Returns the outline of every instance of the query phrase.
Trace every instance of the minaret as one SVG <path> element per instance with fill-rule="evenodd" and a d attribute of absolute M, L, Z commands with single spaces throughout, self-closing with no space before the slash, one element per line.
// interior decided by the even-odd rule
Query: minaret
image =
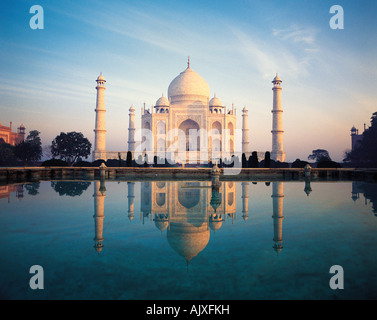
<path fill-rule="evenodd" d="M 128 190 L 128 197 L 127 195 L 128 201 L 128 214 L 129 220 L 132 220 L 134 216 L 134 198 L 135 200 L 134 189 L 135 183 L 133 182 L 127 182 Z"/>
<path fill-rule="evenodd" d="M 135 150 L 135 109 L 132 105 L 129 110 L 129 125 L 128 132 L 129 130 L 128 139 L 128 151 L 134 152 Z"/>
<path fill-rule="evenodd" d="M 281 85 L 281 81 L 277 74 L 276 75 L 272 82 L 273 84 L 273 99 L 272 120 L 272 142 L 271 159 L 276 161 L 285 162 L 285 153 L 283 150 L 283 127 L 282 116 L 283 110 L 281 104 L 281 92 L 282 88 Z"/>
<path fill-rule="evenodd" d="M 100 181 L 94 181 L 94 209 L 95 231 L 95 235 L 94 239 L 95 244 L 94 247 L 99 254 L 102 250 L 103 246 L 103 230 L 104 208 L 104 201 L 106 196 L 105 193 L 106 188 L 104 186 L 104 180 Z"/>
<path fill-rule="evenodd" d="M 272 182 L 272 192 L 273 210 L 273 214 L 272 219 L 273 217 L 274 235 L 273 239 L 274 243 L 273 249 L 278 253 L 282 250 L 282 241 L 283 243 L 282 234 L 282 230 L 283 210 L 283 201 L 284 197 L 283 192 L 283 182 Z"/>
<path fill-rule="evenodd" d="M 95 130 L 94 128 L 95 136 L 95 144 L 94 149 L 93 160 L 101 159 L 106 160 L 106 143 L 105 136 L 106 132 L 105 125 L 105 111 L 106 113 L 105 104 L 104 93 L 106 89 L 105 84 L 106 80 L 104 78 L 101 73 L 97 80 L 96 79 L 97 85 L 96 87 L 97 91 L 97 97 L 96 106 L 95 113 L 96 111 Z"/>
<path fill-rule="evenodd" d="M 248 110 L 245 106 L 242 111 L 242 117 L 243 121 L 242 122 L 242 153 L 245 153 L 245 156 L 249 151 L 249 143 L 248 130 L 249 132 L 248 125 Z"/>
<path fill-rule="evenodd" d="M 243 215 L 242 216 L 245 221 L 248 219 L 248 195 L 249 183 L 247 182 L 242 182 L 242 206 L 243 210 L 242 211 Z"/>

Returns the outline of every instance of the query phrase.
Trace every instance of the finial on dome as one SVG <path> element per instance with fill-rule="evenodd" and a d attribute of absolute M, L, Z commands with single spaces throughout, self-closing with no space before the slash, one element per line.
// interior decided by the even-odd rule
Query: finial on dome
<path fill-rule="evenodd" d="M 188 56 L 188 64 L 187 62 L 188 66 L 187 68 L 190 68 L 190 56 Z"/>

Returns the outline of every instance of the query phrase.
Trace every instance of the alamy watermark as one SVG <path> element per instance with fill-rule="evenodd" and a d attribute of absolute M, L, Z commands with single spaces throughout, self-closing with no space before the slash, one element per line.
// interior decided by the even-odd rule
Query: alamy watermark
<path fill-rule="evenodd" d="M 145 163 L 151 164 L 155 162 L 162 164 L 168 163 L 173 165 L 179 163 L 183 165 L 188 164 L 195 164 L 199 163 L 204 164 L 213 163 L 213 164 L 222 162 L 225 166 L 224 175 L 230 175 L 240 174 L 242 167 L 242 152 L 238 150 L 237 137 L 242 137 L 242 129 L 233 129 L 235 130 L 224 129 L 221 133 L 216 129 L 209 130 L 201 129 L 187 129 L 186 132 L 180 129 L 176 128 L 169 131 L 155 134 L 149 129 L 142 128 L 135 130 L 135 143 L 134 158 L 137 164 L 142 165 Z"/>
<path fill-rule="evenodd" d="M 344 11 L 342 6 L 338 5 L 334 5 L 330 7 L 329 13 L 334 14 L 330 19 L 329 24 L 331 29 L 335 30 L 336 29 L 344 29 Z"/>
<path fill-rule="evenodd" d="M 334 274 L 335 275 L 331 277 L 329 283 L 330 288 L 334 290 L 339 289 L 344 289 L 344 271 L 342 266 L 338 265 L 332 265 L 329 271 L 330 274 Z"/>
<path fill-rule="evenodd" d="M 34 14 L 30 19 L 29 24 L 31 29 L 35 30 L 38 29 L 44 29 L 44 11 L 42 6 L 38 5 L 34 5 L 30 8 L 29 12 L 30 14 Z"/>
<path fill-rule="evenodd" d="M 30 267 L 29 273 L 34 275 L 30 278 L 29 285 L 32 290 L 40 289 L 44 289 L 44 271 L 42 266 L 38 265 L 34 265 Z"/>

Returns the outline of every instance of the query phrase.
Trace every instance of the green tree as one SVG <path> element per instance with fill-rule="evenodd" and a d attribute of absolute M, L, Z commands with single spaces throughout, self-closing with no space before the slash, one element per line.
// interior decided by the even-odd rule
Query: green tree
<path fill-rule="evenodd" d="M 0 165 L 5 165 L 13 163 L 15 161 L 14 146 L 4 142 L 0 142 Z"/>
<path fill-rule="evenodd" d="M 132 152 L 130 151 L 127 152 L 126 165 L 128 167 L 132 167 Z"/>
<path fill-rule="evenodd" d="M 312 151 L 312 155 L 311 153 L 308 157 L 309 160 L 315 160 L 317 163 L 323 161 L 331 161 L 330 155 L 329 154 L 327 150 L 321 149 L 317 149 Z"/>
<path fill-rule="evenodd" d="M 251 168 L 258 168 L 259 166 L 258 156 L 256 151 L 253 151 L 251 157 L 250 155 L 249 160 L 248 167 Z"/>
<path fill-rule="evenodd" d="M 42 156 L 42 147 L 41 140 L 39 136 L 40 132 L 36 130 L 32 130 L 24 141 L 20 143 L 15 146 L 15 153 L 16 157 L 23 161 L 25 165 L 29 162 L 32 161 L 32 162 L 40 160 Z"/>
<path fill-rule="evenodd" d="M 264 165 L 265 168 L 270 168 L 271 166 L 271 156 L 269 151 L 268 150 L 265 154 Z"/>
<path fill-rule="evenodd" d="M 88 188 L 91 183 L 89 182 L 84 182 L 76 181 L 72 182 L 62 181 L 51 181 L 51 187 L 61 196 L 65 195 L 73 197 L 75 196 L 79 196 Z"/>
<path fill-rule="evenodd" d="M 85 138 L 81 132 L 71 132 L 65 133 L 61 132 L 52 142 L 51 148 L 51 152 L 54 157 L 59 156 L 63 160 L 67 161 L 71 166 L 79 157 L 83 158 L 87 158 L 90 154 L 91 150 L 91 144 L 87 138 Z"/>
<path fill-rule="evenodd" d="M 242 159 L 241 157 L 242 161 L 241 159 L 242 163 L 242 168 L 246 168 L 247 166 L 247 162 L 245 153 L 242 153 Z"/>

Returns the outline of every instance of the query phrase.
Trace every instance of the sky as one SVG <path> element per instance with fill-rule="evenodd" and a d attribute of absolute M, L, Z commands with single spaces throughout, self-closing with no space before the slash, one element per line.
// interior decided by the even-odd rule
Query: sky
<path fill-rule="evenodd" d="M 140 117 L 143 104 L 150 108 L 163 93 L 166 97 L 169 83 L 187 67 L 187 57 L 190 56 L 190 66 L 208 82 L 212 98 L 214 94 L 229 108 L 234 104 L 237 110 L 237 128 L 242 128 L 241 110 L 245 105 L 249 111 L 249 131 L 250 151 L 266 151 L 271 149 L 272 107 L 272 80 L 277 72 L 282 80 L 283 136 L 286 161 L 306 160 L 313 149 L 327 149 L 334 161 L 342 161 L 345 150 L 351 147 L 350 130 L 353 125 L 362 133 L 364 124 L 370 124 L 371 115 L 377 111 L 377 91 L 375 85 L 377 77 L 377 1 L 326 1 L 276 1 L 248 0 L 230 1 L 190 0 L 160 1 L 38 0 L 9 0 L 2 4 L 0 27 L 0 122 L 7 126 L 11 120 L 14 128 L 24 123 L 26 131 L 39 130 L 43 145 L 48 145 L 61 132 L 80 131 L 94 144 L 94 133 L 96 93 L 96 79 L 101 72 L 106 80 L 106 142 L 108 151 L 127 151 L 128 110 L 132 104 L 136 110 L 136 126 L 140 127 Z M 344 13 L 344 29 L 332 29 L 329 22 L 334 15 L 329 9 L 334 5 L 341 5 Z M 43 7 L 44 29 L 32 29 L 29 23 L 34 14 L 29 11 L 34 4 Z"/>

